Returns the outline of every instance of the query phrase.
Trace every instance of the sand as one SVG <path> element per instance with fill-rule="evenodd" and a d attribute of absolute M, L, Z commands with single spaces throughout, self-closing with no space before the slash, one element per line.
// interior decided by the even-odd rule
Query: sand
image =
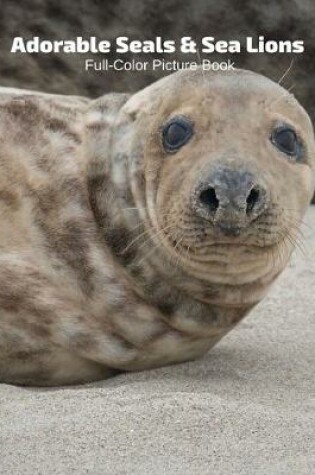
<path fill-rule="evenodd" d="M 306 238 L 305 253 L 298 252 L 267 298 L 232 332 L 226 337 L 205 357 L 198 361 L 146 372 L 124 375 L 99 383 L 78 387 L 50 389 L 26 389 L 0 384 L 0 475 L 59 474 L 193 474 L 308 475 L 315 473 L 315 207 L 309 211 L 306 222 L 314 228 L 303 227 Z"/>

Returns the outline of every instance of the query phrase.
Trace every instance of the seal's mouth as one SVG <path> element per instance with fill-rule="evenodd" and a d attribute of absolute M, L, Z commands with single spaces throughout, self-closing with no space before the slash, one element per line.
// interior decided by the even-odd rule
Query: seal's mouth
<path fill-rule="evenodd" d="M 195 256 L 199 254 L 206 254 L 208 249 L 231 248 L 240 246 L 258 248 L 270 248 L 274 246 L 286 237 L 286 233 L 289 233 L 289 229 L 284 226 L 280 211 L 278 213 L 275 207 L 271 207 L 267 209 L 249 223 L 239 222 L 235 216 L 229 220 L 220 221 L 219 224 L 203 218 L 182 209 L 180 214 L 175 206 L 175 210 L 171 208 L 168 212 L 161 216 L 159 230 L 169 245 L 179 252 L 186 250 Z"/>
<path fill-rule="evenodd" d="M 274 205 L 267 209 L 246 227 L 241 228 L 239 233 L 230 234 L 223 231 L 218 227 L 187 210 L 172 208 L 159 216 L 159 229 L 154 233 L 159 245 L 164 251 L 172 265 L 183 269 L 189 274 L 204 280 L 232 285 L 240 284 L 260 278 L 271 272 L 278 272 L 285 267 L 297 241 L 297 235 L 285 219 L 282 211 Z"/>

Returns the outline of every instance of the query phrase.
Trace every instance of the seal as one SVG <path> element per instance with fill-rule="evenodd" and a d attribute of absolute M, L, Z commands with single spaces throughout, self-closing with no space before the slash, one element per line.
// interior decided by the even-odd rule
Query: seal
<path fill-rule="evenodd" d="M 249 71 L 207 72 L 199 70 L 172 74 L 133 95 L 110 94 L 96 100 L 42 94 L 4 88 L 0 90 L 0 125 L 1 135 L 0 160 L 0 247 L 0 381 L 8 383 L 26 385 L 59 385 L 79 383 L 105 378 L 120 371 L 133 371 L 194 359 L 205 353 L 240 321 L 266 294 L 272 283 L 285 267 L 299 238 L 300 226 L 314 189 L 315 147 L 313 129 L 308 115 L 291 94 L 267 78 Z"/>

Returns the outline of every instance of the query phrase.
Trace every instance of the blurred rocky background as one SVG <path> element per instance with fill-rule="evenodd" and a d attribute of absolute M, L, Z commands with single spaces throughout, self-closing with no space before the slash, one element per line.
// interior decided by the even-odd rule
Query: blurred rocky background
<path fill-rule="evenodd" d="M 30 40 L 34 36 L 49 40 L 72 39 L 78 36 L 95 36 L 99 39 L 109 39 L 114 41 L 117 36 L 127 36 L 132 39 L 154 39 L 157 35 L 167 39 L 178 39 L 184 35 L 199 39 L 204 36 L 213 36 L 217 39 L 237 39 L 244 45 L 246 36 L 264 35 L 267 40 L 292 40 L 301 39 L 305 41 L 305 51 L 302 55 L 276 54 L 251 54 L 244 52 L 237 55 L 203 56 L 212 59 L 226 60 L 228 56 L 236 62 L 236 66 L 250 69 L 262 73 L 275 80 L 279 80 L 294 58 L 294 63 L 283 84 L 293 92 L 315 120 L 315 0 L 280 0 L 276 1 L 238 0 L 148 0 L 62 0 L 2 0 L 0 22 L 0 84 L 49 92 L 84 95 L 95 97 L 110 91 L 136 91 L 162 76 L 162 72 L 84 72 L 84 62 L 87 57 L 97 59 L 96 55 L 64 54 L 11 54 L 10 50 L 13 38 L 18 35 Z M 178 54 L 171 54 L 166 59 L 190 60 L 199 59 Z M 136 55 L 120 55 L 124 59 L 133 59 Z M 138 59 L 149 59 L 150 55 L 139 55 Z"/>

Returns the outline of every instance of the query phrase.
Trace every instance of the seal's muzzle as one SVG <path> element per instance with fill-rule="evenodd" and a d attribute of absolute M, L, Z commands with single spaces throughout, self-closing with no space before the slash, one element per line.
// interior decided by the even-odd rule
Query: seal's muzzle
<path fill-rule="evenodd" d="M 220 166 L 215 168 L 206 179 L 202 179 L 198 184 L 194 193 L 193 206 L 194 210 L 198 216 L 210 221 L 218 230 L 224 234 L 234 236 L 239 235 L 242 229 L 246 227 L 265 210 L 267 201 L 267 193 L 263 186 L 259 184 L 254 174 L 248 171 L 237 170 L 227 167 Z"/>

